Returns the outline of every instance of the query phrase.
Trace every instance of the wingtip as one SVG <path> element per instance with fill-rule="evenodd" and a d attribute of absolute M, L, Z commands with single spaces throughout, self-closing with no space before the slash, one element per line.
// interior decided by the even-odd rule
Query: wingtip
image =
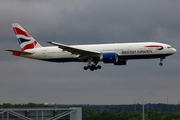
<path fill-rule="evenodd" d="M 11 50 L 10 49 L 7 49 L 3 51 L 7 51 L 11 52 Z"/>
<path fill-rule="evenodd" d="M 53 42 L 49 41 L 46 41 L 46 42 L 51 44 Z"/>

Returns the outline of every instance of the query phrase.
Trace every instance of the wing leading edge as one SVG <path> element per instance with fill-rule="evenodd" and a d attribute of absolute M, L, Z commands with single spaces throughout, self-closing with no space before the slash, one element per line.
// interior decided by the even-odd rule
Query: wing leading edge
<path fill-rule="evenodd" d="M 63 44 L 58 43 L 49 41 L 46 42 L 49 43 L 53 45 L 57 46 L 65 51 L 67 51 L 73 54 L 80 55 L 79 58 L 83 58 L 84 59 L 98 57 L 102 54 L 101 53 L 96 51 L 82 49 L 80 48 L 70 46 Z"/>

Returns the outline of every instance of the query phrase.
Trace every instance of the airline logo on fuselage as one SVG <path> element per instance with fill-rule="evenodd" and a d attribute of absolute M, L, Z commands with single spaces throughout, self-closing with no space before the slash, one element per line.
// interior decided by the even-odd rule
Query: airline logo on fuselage
<path fill-rule="evenodd" d="M 163 50 L 163 46 L 157 45 L 149 45 L 144 47 L 149 49 L 147 50 L 132 50 L 122 51 L 122 54 L 141 54 L 152 53 L 152 49 Z"/>

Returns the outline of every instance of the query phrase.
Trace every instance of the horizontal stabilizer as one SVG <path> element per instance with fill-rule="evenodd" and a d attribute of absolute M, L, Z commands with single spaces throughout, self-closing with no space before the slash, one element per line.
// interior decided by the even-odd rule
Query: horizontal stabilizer
<path fill-rule="evenodd" d="M 16 56 L 20 56 L 22 54 L 34 54 L 31 52 L 27 52 L 23 51 L 13 50 L 7 49 L 9 50 L 4 50 L 7 51 L 12 52 L 12 54 Z"/>

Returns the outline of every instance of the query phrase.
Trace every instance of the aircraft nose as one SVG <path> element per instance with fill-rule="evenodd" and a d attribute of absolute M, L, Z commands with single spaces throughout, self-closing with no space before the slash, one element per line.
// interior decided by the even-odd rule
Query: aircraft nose
<path fill-rule="evenodd" d="M 172 48 L 173 55 L 175 53 L 176 53 L 177 50 L 174 48 Z"/>

